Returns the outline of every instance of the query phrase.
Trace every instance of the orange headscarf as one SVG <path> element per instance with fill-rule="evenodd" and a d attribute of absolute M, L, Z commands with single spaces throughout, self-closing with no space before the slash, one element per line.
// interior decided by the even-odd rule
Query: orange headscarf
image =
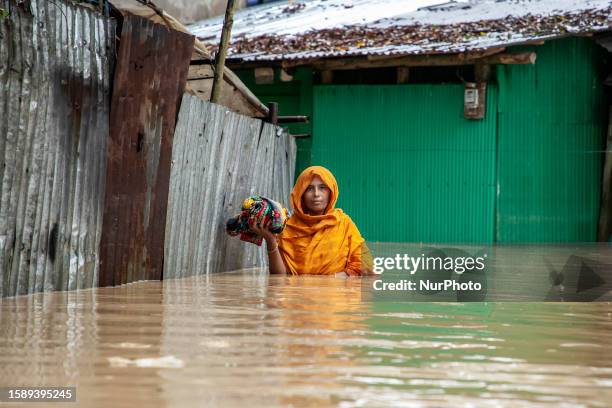
<path fill-rule="evenodd" d="M 289 219 L 278 241 L 281 255 L 289 272 L 294 275 L 301 274 L 309 274 L 326 275 L 344 271 L 351 275 L 360 275 L 369 272 L 370 268 L 365 256 L 369 257 L 365 241 L 351 218 L 340 209 L 335 207 L 339 193 L 336 180 L 330 171 L 320 166 L 311 166 L 304 170 L 299 176 L 291 193 L 291 205 L 293 209 L 293 214 Z M 323 215 L 312 215 L 306 214 L 302 207 L 302 196 L 316 174 L 317 174 L 330 190 L 330 199 Z"/>

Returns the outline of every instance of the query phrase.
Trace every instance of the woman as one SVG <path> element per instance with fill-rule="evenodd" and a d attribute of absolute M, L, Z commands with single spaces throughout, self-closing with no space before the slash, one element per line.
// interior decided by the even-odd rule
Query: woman
<path fill-rule="evenodd" d="M 299 274 L 332 275 L 343 272 L 351 276 L 358 276 L 370 273 L 372 269 L 372 260 L 364 240 L 353 221 L 340 209 L 335 207 L 338 197 L 338 188 L 336 180 L 330 171 L 320 166 L 313 166 L 304 170 L 299 176 L 291 193 L 291 205 L 293 212 L 281 234 L 276 236 L 269 231 L 266 225 L 251 225 L 251 229 L 265 239 L 268 252 L 270 273 L 279 274 Z"/>

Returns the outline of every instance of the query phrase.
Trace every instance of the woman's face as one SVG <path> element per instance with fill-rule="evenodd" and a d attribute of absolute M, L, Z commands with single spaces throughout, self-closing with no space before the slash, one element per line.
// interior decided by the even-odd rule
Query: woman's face
<path fill-rule="evenodd" d="M 318 175 L 314 175 L 308 187 L 302 196 L 302 206 L 307 214 L 312 215 L 323 215 L 330 199 L 330 189 L 326 186 Z"/>

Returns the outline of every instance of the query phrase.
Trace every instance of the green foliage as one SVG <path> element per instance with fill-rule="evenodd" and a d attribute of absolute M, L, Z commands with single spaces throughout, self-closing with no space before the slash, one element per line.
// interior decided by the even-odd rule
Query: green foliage
<path fill-rule="evenodd" d="M 2 19 L 8 16 L 9 15 L 8 11 L 2 8 L 0 8 L 0 19 Z"/>

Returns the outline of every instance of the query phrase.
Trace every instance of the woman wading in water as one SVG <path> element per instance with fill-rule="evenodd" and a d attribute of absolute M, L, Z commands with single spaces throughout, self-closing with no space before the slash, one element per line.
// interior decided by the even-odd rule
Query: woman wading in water
<path fill-rule="evenodd" d="M 269 260 L 270 274 L 289 274 L 334 275 L 339 273 L 343 275 L 358 276 L 369 274 L 372 270 L 372 259 L 364 240 L 351 218 L 335 205 L 338 199 L 338 185 L 332 173 L 324 167 L 313 166 L 304 170 L 298 178 L 291 193 L 291 205 L 293 212 L 281 234 L 275 235 L 268 230 L 267 225 L 251 225 L 252 230 L 263 237 L 266 242 Z"/>

